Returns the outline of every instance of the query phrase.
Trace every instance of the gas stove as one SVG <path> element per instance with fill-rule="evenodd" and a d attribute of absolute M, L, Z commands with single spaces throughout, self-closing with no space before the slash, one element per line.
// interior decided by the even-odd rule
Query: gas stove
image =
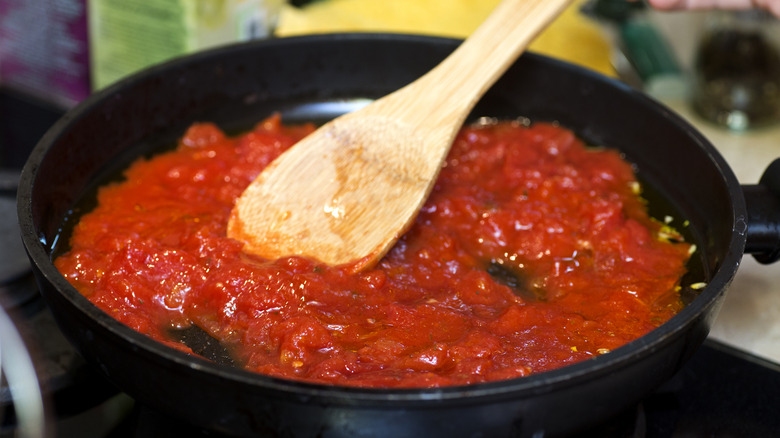
<path fill-rule="evenodd" d="M 25 351 L 35 368 L 42 407 L 38 418 L 46 422 L 47 437 L 100 437 L 117 438 L 191 436 L 213 437 L 218 435 L 177 421 L 136 402 L 113 386 L 81 359 L 58 329 L 50 312 L 39 295 L 20 239 L 16 215 L 15 192 L 21 166 L 38 138 L 64 111 L 25 96 L 6 92 L 0 89 L 0 251 L 0 317 L 7 315 L 24 342 Z M 759 358 L 709 338 L 690 361 L 670 380 L 641 402 L 600 426 L 577 435 L 583 437 L 761 437 L 778 436 L 780 428 L 780 365 Z M 23 422 L 31 417 L 20 414 L 23 400 L 12 379 L 4 374 L 0 390 L 0 438 L 8 436 L 39 436 L 28 433 Z M 11 343 L 1 342 L 0 358 L 10 357 L 6 350 Z M 7 340 L 7 327 L 0 335 Z"/>

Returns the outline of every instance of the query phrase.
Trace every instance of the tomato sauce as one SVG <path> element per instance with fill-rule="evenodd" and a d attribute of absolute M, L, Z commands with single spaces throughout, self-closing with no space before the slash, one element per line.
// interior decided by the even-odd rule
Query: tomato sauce
<path fill-rule="evenodd" d="M 81 217 L 72 234 L 69 251 L 56 259 L 56 266 L 79 291 L 106 312 L 131 328 L 182 351 L 193 352 L 171 336 L 171 330 L 196 324 L 230 349 L 238 365 L 263 374 L 320 383 L 372 387 L 425 387 L 468 384 L 518 377 L 553 369 L 604 354 L 653 330 L 680 310 L 679 282 L 693 247 L 647 214 L 632 168 L 615 150 L 587 147 L 573 133 L 554 124 L 499 122 L 467 126 L 460 132 L 431 195 L 414 224 L 375 268 L 355 274 L 349 266 L 330 267 L 300 256 L 267 261 L 242 253 L 240 243 L 226 237 L 226 225 L 235 200 L 264 166 L 314 128 L 308 125 L 287 127 L 274 115 L 243 135 L 229 137 L 211 123 L 194 124 L 182 138 L 176 150 L 134 162 L 125 173 L 126 180 L 100 188 L 97 208 Z"/>

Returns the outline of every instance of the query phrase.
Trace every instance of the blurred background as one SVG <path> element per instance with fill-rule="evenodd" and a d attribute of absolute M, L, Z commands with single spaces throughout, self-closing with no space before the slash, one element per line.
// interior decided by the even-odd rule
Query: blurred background
<path fill-rule="evenodd" d="M 268 0 L 0 0 L 0 146 L 0 165 L 10 167 L 24 161 L 28 149 L 52 120 L 44 116 L 31 122 L 22 105 L 41 106 L 55 117 L 93 92 L 143 68 L 200 50 L 248 40 L 328 32 L 400 32 L 466 38 L 497 4 L 499 0 Z M 531 50 L 568 61 L 619 79 L 663 101 L 679 101 L 685 109 L 694 108 L 701 118 L 736 131 L 776 124 L 780 119 L 778 90 L 767 92 L 766 81 L 774 88 L 780 87 L 780 62 L 777 58 L 778 20 L 759 13 L 689 12 L 657 12 L 640 0 L 578 0 L 531 45 Z M 735 73 L 734 69 L 754 69 L 752 73 L 770 78 L 753 87 L 720 80 Z"/>

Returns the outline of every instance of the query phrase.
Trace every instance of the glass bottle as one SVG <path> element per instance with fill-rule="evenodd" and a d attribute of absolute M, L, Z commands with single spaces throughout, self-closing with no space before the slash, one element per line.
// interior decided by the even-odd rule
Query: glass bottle
<path fill-rule="evenodd" d="M 765 11 L 748 10 L 744 11 L 712 11 L 709 22 L 697 50 L 694 62 L 693 82 L 694 86 L 692 96 L 694 110 L 707 120 L 733 130 L 742 130 L 770 125 L 780 121 L 780 25 L 780 21 Z"/>

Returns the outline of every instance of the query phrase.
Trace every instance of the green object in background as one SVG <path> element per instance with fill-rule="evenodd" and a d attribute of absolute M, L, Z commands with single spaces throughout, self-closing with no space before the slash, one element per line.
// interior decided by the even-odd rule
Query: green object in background
<path fill-rule="evenodd" d="M 191 48 L 192 42 L 188 40 L 188 26 L 192 26 L 186 6 L 182 0 L 176 0 L 149 2 L 142 0 L 90 0 L 90 41 L 93 89 L 102 88 L 126 75 L 151 65 L 185 53 Z"/>
<path fill-rule="evenodd" d="M 647 5 L 641 1 L 611 0 L 593 0 L 585 5 L 584 11 L 608 25 L 612 30 L 621 53 L 631 65 L 631 69 L 641 84 L 641 88 L 649 94 L 658 97 L 669 95 L 674 96 L 684 96 L 688 91 L 686 76 L 667 40 L 647 16 Z"/>
<path fill-rule="evenodd" d="M 667 42 L 660 34 L 654 25 L 645 20 L 638 19 L 625 22 L 619 27 L 619 33 L 625 48 L 626 55 L 643 81 L 647 82 L 653 78 L 668 75 L 678 75 L 682 73 L 679 64 Z"/>
<path fill-rule="evenodd" d="M 89 30 L 92 83 L 93 90 L 100 89 L 138 70 L 172 58 L 217 45 L 270 36 L 275 26 L 283 0 L 157 0 L 153 2 L 146 0 L 89 0 Z"/>
<path fill-rule="evenodd" d="M 623 52 L 641 81 L 643 85 L 643 90 L 648 94 L 657 98 L 674 97 L 681 98 L 686 96 L 689 92 L 688 79 L 668 42 L 649 19 L 642 17 L 637 17 L 624 22 L 617 28 Z"/>

